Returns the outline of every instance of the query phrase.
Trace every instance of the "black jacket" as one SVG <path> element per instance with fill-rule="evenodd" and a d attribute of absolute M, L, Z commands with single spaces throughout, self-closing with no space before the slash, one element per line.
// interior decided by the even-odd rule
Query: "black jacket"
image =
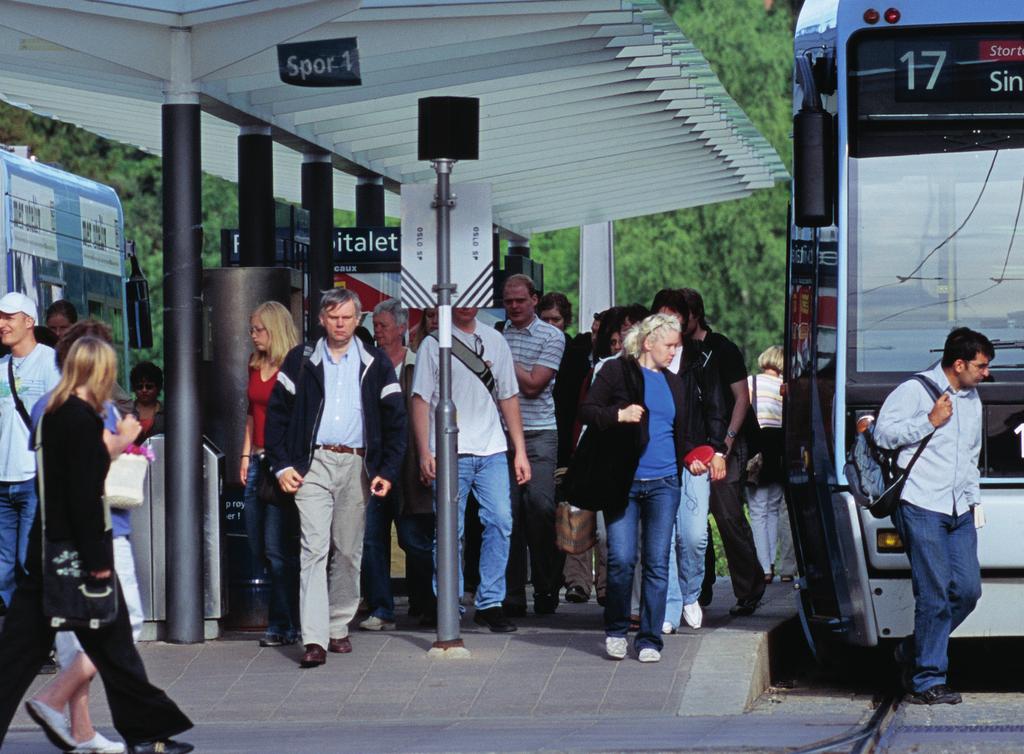
<path fill-rule="evenodd" d="M 570 465 L 569 477 L 570 501 L 580 507 L 609 510 L 621 509 L 625 506 L 640 458 L 649 440 L 649 412 L 645 411 L 641 422 L 633 424 L 619 424 L 617 417 L 618 410 L 632 404 L 644 405 L 644 383 L 641 368 L 633 358 L 615 358 L 604 363 L 580 408 L 580 420 L 588 425 Z M 698 388 L 692 373 L 684 372 L 681 377 L 665 370 L 664 374 L 669 386 L 675 406 L 674 433 L 675 453 L 680 473 L 685 454 L 699 445 L 708 443 L 707 425 L 700 407 Z"/>
<path fill-rule="evenodd" d="M 683 370 L 691 373 L 699 386 L 700 396 L 708 425 L 709 443 L 721 452 L 726 448 L 725 441 L 735 402 L 735 398 L 721 371 L 724 360 L 743 362 L 742 352 L 734 343 L 724 336 L 709 329 L 703 341 L 688 340 L 684 345 Z M 752 448 L 758 439 L 756 420 L 748 409 L 748 416 L 740 431 Z M 742 375 L 737 374 L 738 379 L 747 380 L 745 368 Z M 749 427 L 752 419 L 755 427 Z"/>
<path fill-rule="evenodd" d="M 103 440 L 103 422 L 90 404 L 72 395 L 57 411 L 42 416 L 43 479 L 37 479 L 37 488 L 40 493 L 40 504 L 46 510 L 36 517 L 37 524 L 45 517 L 45 535 L 49 541 L 70 541 L 75 543 L 85 571 L 100 571 L 113 568 L 112 535 L 102 500 L 105 479 L 110 465 L 110 458 Z M 37 527 L 33 527 L 25 568 L 31 573 L 36 573 L 42 559 L 41 546 Z"/>
<path fill-rule="evenodd" d="M 323 338 L 314 345 L 307 361 L 305 357 L 306 346 L 300 345 L 292 349 L 286 357 L 278 373 L 268 406 L 265 429 L 266 450 L 272 469 L 277 472 L 290 466 L 304 476 L 312 463 L 314 446 L 322 415 L 324 402 Z M 405 401 L 390 361 L 385 354 L 373 346 L 366 346 L 357 338 L 353 338 L 350 347 L 356 348 L 360 358 L 359 376 L 361 392 L 365 454 L 364 461 L 368 478 L 380 476 L 394 483 L 398 481 L 407 443 L 407 417 Z"/>

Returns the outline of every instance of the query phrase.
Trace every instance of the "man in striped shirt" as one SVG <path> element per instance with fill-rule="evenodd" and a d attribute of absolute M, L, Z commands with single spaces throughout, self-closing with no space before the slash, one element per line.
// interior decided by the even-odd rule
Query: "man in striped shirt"
<path fill-rule="evenodd" d="M 555 543 L 555 515 L 556 509 L 554 476 L 557 454 L 557 429 L 552 391 L 565 346 L 564 336 L 557 328 L 540 320 L 535 311 L 539 298 L 530 276 L 515 274 L 506 279 L 503 295 L 507 316 L 504 333 L 512 354 L 520 392 L 520 402 L 527 452 L 532 472 L 531 481 L 512 490 L 513 527 L 507 577 L 506 615 L 524 615 L 526 611 L 526 556 L 528 547 L 531 578 L 534 590 L 534 611 L 537 615 L 554 613 L 558 606 L 564 560 Z"/>

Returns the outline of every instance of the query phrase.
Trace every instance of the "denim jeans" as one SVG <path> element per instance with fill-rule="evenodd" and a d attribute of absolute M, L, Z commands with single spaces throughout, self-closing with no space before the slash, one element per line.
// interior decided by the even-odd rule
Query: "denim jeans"
<path fill-rule="evenodd" d="M 261 577 L 266 569 L 269 576 L 270 600 L 267 632 L 284 636 L 297 635 L 299 631 L 299 562 L 298 517 L 294 506 L 267 505 L 259 500 L 256 492 L 260 466 L 258 457 L 253 456 L 248 467 L 247 481 L 243 495 L 244 505 L 244 519 L 252 561 L 253 577 Z"/>
<path fill-rule="evenodd" d="M 406 555 L 407 588 L 412 602 L 414 597 L 420 600 L 424 598 L 424 588 L 429 594 L 433 563 L 434 518 L 432 514 L 402 515 L 399 510 L 402 501 L 396 491 L 384 498 L 371 496 L 367 508 L 362 560 L 362 580 L 364 597 L 372 615 L 384 620 L 394 621 L 394 600 L 391 579 L 391 524 L 395 524 L 399 545 Z"/>
<path fill-rule="evenodd" d="M 903 542 L 910 562 L 915 608 L 914 634 L 901 645 L 901 656 L 914 659 L 913 691 L 920 692 L 947 682 L 949 636 L 973 610 L 981 594 L 980 568 L 977 553 L 977 536 L 972 513 L 969 509 L 957 516 L 930 511 L 902 501 L 891 517 Z"/>
<path fill-rule="evenodd" d="M 512 529 L 512 516 L 507 455 L 502 452 L 487 456 L 462 455 L 458 456 L 458 501 L 457 534 L 460 562 L 462 557 L 465 516 L 468 495 L 471 490 L 479 504 L 479 515 L 483 528 L 480 559 L 480 582 L 475 594 L 475 605 L 478 611 L 501 605 L 506 593 L 505 573 L 509 555 L 509 546 Z M 459 595 L 464 589 L 462 569 L 459 568 Z M 436 536 L 434 542 L 435 588 L 436 594 Z"/>
<path fill-rule="evenodd" d="M 918 693 L 944 683 L 949 665 L 948 653 L 949 635 L 970 615 L 981 596 L 981 568 L 978 563 L 978 534 L 974 527 L 974 514 L 970 509 L 956 516 L 924 509 L 902 501 L 891 517 L 910 561 L 910 580 L 913 585 L 913 635 L 903 640 L 900 651 L 903 658 L 913 658 L 913 690 Z"/>
<path fill-rule="evenodd" d="M 694 476 L 684 469 L 682 476 L 681 498 L 673 532 L 673 544 L 675 555 L 669 562 L 669 580 L 665 619 L 675 627 L 680 625 L 682 606 L 698 602 L 705 571 L 705 554 L 708 542 L 708 517 L 710 494 L 710 481 L 707 473 L 700 476 Z"/>
<path fill-rule="evenodd" d="M 627 505 L 624 510 L 605 513 L 607 532 L 608 556 L 607 595 L 604 617 L 606 636 L 623 638 L 627 635 L 634 568 L 638 558 L 638 526 L 643 525 L 642 549 L 641 624 L 634 644 L 637 650 L 650 647 L 660 650 L 663 645 L 661 630 L 665 612 L 672 530 L 680 500 L 680 480 L 674 475 L 660 479 L 650 480 L 634 480 L 629 492 Z"/>
<path fill-rule="evenodd" d="M 15 587 L 15 573 L 17 566 L 24 566 L 28 542 L 28 536 L 35 516 L 38 503 L 34 478 L 21 482 L 0 482 L 0 597 L 9 608 Z"/>

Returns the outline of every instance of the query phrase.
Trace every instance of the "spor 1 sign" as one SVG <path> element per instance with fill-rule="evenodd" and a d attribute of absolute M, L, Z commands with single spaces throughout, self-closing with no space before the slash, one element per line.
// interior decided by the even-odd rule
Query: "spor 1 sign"
<path fill-rule="evenodd" d="M 297 86 L 316 87 L 356 86 L 361 85 L 357 39 L 353 37 L 284 44 L 277 45 L 280 78 L 283 83 Z"/>

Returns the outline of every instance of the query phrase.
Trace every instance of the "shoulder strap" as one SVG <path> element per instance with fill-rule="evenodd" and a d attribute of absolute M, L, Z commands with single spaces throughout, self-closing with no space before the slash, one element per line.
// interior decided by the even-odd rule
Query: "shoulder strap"
<path fill-rule="evenodd" d="M 471 372 L 479 378 L 493 398 L 497 401 L 496 382 L 492 372 L 483 357 L 477 354 L 458 338 L 453 335 L 451 349 L 452 355 L 460 361 Z M 428 335 L 438 341 L 437 332 L 433 331 Z"/>
<path fill-rule="evenodd" d="M 931 379 L 922 374 L 916 374 L 912 377 L 921 384 L 929 394 L 933 401 L 938 400 L 941 396 L 943 392 L 935 382 Z"/>
<path fill-rule="evenodd" d="M 933 380 L 920 374 L 915 374 L 914 379 L 918 381 L 925 389 L 933 400 L 937 400 L 941 396 L 943 392 Z M 922 439 L 910 460 L 904 470 L 904 474 L 907 478 L 911 470 L 929 442 L 934 435 L 936 430 L 933 429 L 927 436 Z"/>
<path fill-rule="evenodd" d="M 27 429 L 31 430 L 31 420 L 23 402 L 17 392 L 13 370 L 13 354 L 9 357 L 8 366 L 8 379 L 9 385 L 16 409 Z"/>

